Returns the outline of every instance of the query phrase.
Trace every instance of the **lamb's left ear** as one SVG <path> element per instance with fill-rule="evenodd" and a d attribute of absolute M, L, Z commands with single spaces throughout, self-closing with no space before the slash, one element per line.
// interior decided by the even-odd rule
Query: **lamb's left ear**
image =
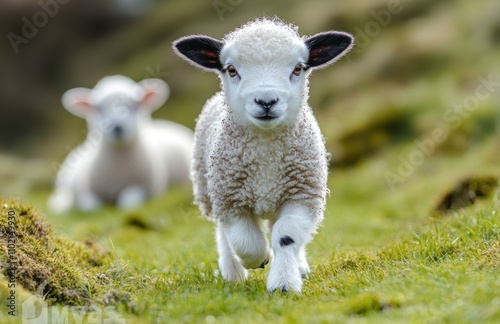
<path fill-rule="evenodd" d="M 353 45 L 354 41 L 353 36 L 345 32 L 333 31 L 319 33 L 306 39 L 305 43 L 309 50 L 309 58 L 307 65 L 313 68 L 321 68 L 333 63 L 349 52 Z"/>
<path fill-rule="evenodd" d="M 213 71 L 222 70 L 222 65 L 219 59 L 219 55 L 224 44 L 223 42 L 208 36 L 200 35 L 198 36 L 191 36 L 183 37 L 173 42 L 173 48 L 175 53 L 192 64 L 200 68 Z"/>
<path fill-rule="evenodd" d="M 166 82 L 160 79 L 146 79 L 138 82 L 142 89 L 139 99 L 139 104 L 142 109 L 146 109 L 152 111 L 156 110 L 164 104 L 168 98 L 170 92 L 169 87 Z"/>

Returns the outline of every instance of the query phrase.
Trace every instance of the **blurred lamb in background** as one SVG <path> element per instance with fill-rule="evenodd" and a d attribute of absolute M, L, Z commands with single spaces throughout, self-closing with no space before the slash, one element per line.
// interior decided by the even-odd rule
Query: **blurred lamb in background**
<path fill-rule="evenodd" d="M 103 78 L 93 89 L 80 88 L 71 89 L 64 94 L 62 100 L 64 107 L 73 114 L 87 120 L 88 132 L 86 141 L 69 154 L 59 169 L 56 180 L 55 189 L 48 202 L 49 208 L 55 212 L 62 213 L 75 207 L 84 211 L 96 210 L 106 203 L 116 204 L 119 208 L 128 209 L 139 206 L 147 199 L 161 194 L 172 184 L 187 182 L 192 152 L 193 135 L 191 130 L 181 125 L 168 121 L 151 119 L 151 112 L 158 108 L 167 100 L 169 93 L 169 86 L 160 79 L 147 79 L 137 83 L 124 76 L 116 75 Z"/>

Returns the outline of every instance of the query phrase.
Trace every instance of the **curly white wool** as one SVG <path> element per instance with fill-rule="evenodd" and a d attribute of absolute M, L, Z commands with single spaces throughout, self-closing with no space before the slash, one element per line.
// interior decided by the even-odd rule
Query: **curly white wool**
<path fill-rule="evenodd" d="M 195 132 L 195 152 L 192 172 L 195 194 L 195 202 L 200 208 L 204 215 L 214 221 L 226 221 L 236 215 L 250 214 L 263 218 L 275 218 L 284 202 L 302 202 L 308 205 L 315 223 L 320 223 L 323 218 L 324 205 L 328 191 L 326 184 L 328 171 L 326 150 L 318 125 L 309 107 L 304 106 L 299 117 L 293 124 L 285 127 L 278 132 L 249 132 L 247 128 L 235 122 L 224 100 L 222 91 L 207 102 L 199 118 Z"/>
<path fill-rule="evenodd" d="M 298 48 L 303 49 L 305 55 L 307 55 L 307 51 L 302 39 L 298 33 L 298 27 L 288 24 L 278 20 L 260 19 L 248 23 L 224 36 L 225 48 L 233 46 L 237 46 L 238 52 L 238 58 L 242 61 L 252 64 L 267 63 L 271 60 L 281 60 L 289 55 L 291 50 Z"/>

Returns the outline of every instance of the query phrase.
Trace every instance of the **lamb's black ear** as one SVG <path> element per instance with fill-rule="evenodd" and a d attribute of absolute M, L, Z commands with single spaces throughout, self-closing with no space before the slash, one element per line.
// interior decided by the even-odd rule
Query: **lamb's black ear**
<path fill-rule="evenodd" d="M 314 68 L 321 68 L 333 63 L 349 52 L 353 45 L 354 40 L 353 36 L 345 32 L 333 31 L 319 33 L 306 39 L 305 43 L 309 50 L 309 58 L 307 65 Z"/>
<path fill-rule="evenodd" d="M 211 37 L 201 35 L 199 36 L 189 36 L 183 37 L 173 42 L 173 49 L 178 55 L 194 65 L 203 69 L 214 70 L 222 70 L 222 65 L 219 59 L 220 52 L 224 44 L 220 41 Z"/>

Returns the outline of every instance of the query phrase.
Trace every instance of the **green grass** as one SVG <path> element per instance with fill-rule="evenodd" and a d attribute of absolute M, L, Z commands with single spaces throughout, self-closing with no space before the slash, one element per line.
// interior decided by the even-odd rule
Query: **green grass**
<path fill-rule="evenodd" d="M 359 323 L 416 322 L 484 323 L 500 321 L 500 225 L 498 193 L 467 208 L 437 216 L 433 211 L 441 196 L 465 176 L 482 174 L 499 175 L 494 161 L 482 165 L 481 172 L 470 172 L 468 157 L 459 162 L 452 156 L 432 156 L 392 193 L 383 177 L 383 160 L 391 160 L 391 155 L 403 150 L 399 148 L 393 152 L 368 160 L 354 168 L 333 170 L 329 184 L 333 194 L 328 203 L 325 221 L 314 241 L 309 245 L 309 257 L 313 272 L 304 285 L 302 294 L 269 294 L 264 287 L 268 268 L 251 271 L 249 281 L 239 284 L 224 282 L 218 274 L 216 252 L 212 224 L 200 218 L 198 211 L 192 206 L 189 186 L 173 189 L 162 198 L 149 202 L 137 211 L 125 213 L 109 207 L 94 214 L 72 213 L 65 216 L 46 215 L 56 234 L 55 239 L 69 241 L 66 237 L 79 241 L 91 240 L 100 248 L 109 251 L 106 261 L 89 268 L 77 262 L 73 265 L 77 284 L 86 283 L 90 290 L 89 298 L 61 304 L 115 305 L 121 315 L 132 323 L 214 323 L 254 323 L 266 321 L 281 323 Z M 111 288 L 127 296 L 126 302 L 102 298 Z M 47 192 L 41 192 L 31 197 L 30 201 L 42 211 Z M 476 149 L 475 156 L 487 156 L 495 146 L 492 141 Z M 106 282 L 89 282 L 97 273 L 110 279 Z M 0 321 L 11 320 L 2 311 Z M 430 173 L 428 164 L 435 166 Z"/>

